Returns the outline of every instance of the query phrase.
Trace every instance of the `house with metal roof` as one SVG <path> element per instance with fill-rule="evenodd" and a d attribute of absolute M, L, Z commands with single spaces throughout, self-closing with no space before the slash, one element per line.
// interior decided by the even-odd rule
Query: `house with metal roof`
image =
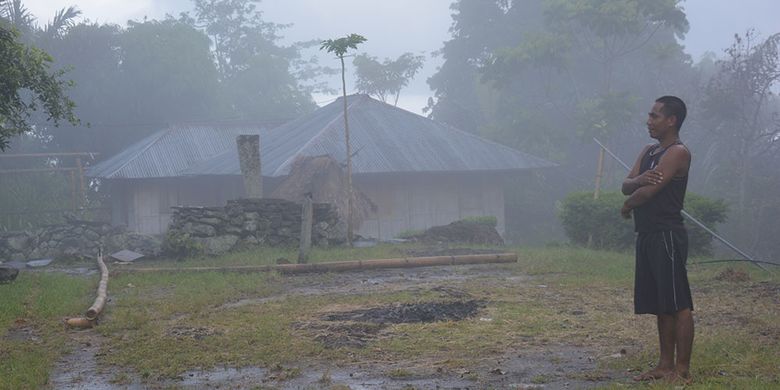
<path fill-rule="evenodd" d="M 346 99 L 351 139 L 354 184 L 377 205 L 376 213 L 363 222 L 357 233 L 363 236 L 384 239 L 395 237 L 402 231 L 423 229 L 471 216 L 497 216 L 499 233 L 503 233 L 504 221 L 503 184 L 507 178 L 529 170 L 555 166 L 550 162 L 362 95 L 351 95 Z M 343 163 L 346 159 L 343 122 L 343 99 L 339 99 L 311 113 L 273 129 L 256 126 L 174 126 L 163 130 L 133 145 L 121 153 L 90 168 L 87 175 L 98 179 L 108 187 L 112 203 L 112 221 L 139 232 L 153 234 L 164 233 L 171 216 L 170 207 L 178 205 L 205 206 L 223 206 L 227 200 L 243 196 L 243 185 L 235 139 L 238 134 L 260 134 L 261 171 L 265 181 L 264 190 L 268 194 L 288 173 L 297 157 L 328 155 Z"/>

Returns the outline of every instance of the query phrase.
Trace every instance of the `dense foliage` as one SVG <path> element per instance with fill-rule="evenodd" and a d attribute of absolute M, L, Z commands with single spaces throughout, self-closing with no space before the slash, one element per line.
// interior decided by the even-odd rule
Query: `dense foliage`
<path fill-rule="evenodd" d="M 438 72 L 427 81 L 435 93 L 428 106 L 431 117 L 560 164 L 560 168 L 518 177 L 507 185 L 507 233 L 515 243 L 551 239 L 558 233 L 554 222 L 555 204 L 567 193 L 593 187 L 598 149 L 591 138 L 598 137 L 629 165 L 645 143 L 652 142 L 644 128 L 645 114 L 657 97 L 670 94 L 679 96 L 688 103 L 689 113 L 680 135 L 694 154 L 690 188 L 699 193 L 721 197 L 731 204 L 729 222 L 721 228 L 737 245 L 750 252 L 770 256 L 780 250 L 777 239 L 780 204 L 777 199 L 780 127 L 780 100 L 776 94 L 780 73 L 779 33 L 764 38 L 753 32 L 736 35 L 734 44 L 722 53 L 710 53 L 695 61 L 685 51 L 682 43 L 689 26 L 682 0 L 597 0 L 591 1 L 549 0 L 512 1 L 500 0 L 458 0 L 453 3 L 452 37 L 438 52 L 444 61 Z M 618 188 L 626 172 L 608 158 L 602 183 L 603 188 Z"/>
<path fill-rule="evenodd" d="M 618 192 L 609 192 L 601 193 L 598 199 L 594 199 L 593 192 L 572 192 L 563 200 L 559 216 L 567 236 L 571 242 L 576 244 L 603 249 L 625 249 L 633 247 L 634 241 L 634 226 L 632 220 L 623 219 L 618 211 L 626 197 Z M 723 200 L 715 200 L 696 194 L 690 193 L 686 195 L 685 206 L 687 212 L 707 226 L 713 227 L 726 221 L 727 206 Z M 711 255 L 712 236 L 692 223 L 687 222 L 689 238 L 689 254 L 694 255 Z"/>
<path fill-rule="evenodd" d="M 37 48 L 29 46 L 21 42 L 17 30 L 0 17 L 0 152 L 8 147 L 10 137 L 33 130 L 34 126 L 30 119 L 34 112 L 42 109 L 46 119 L 57 124 L 64 119 L 75 125 L 78 121 L 73 112 L 74 104 L 64 92 L 71 84 L 63 79 L 64 70 L 55 71 L 51 70 L 52 58 L 45 52 Z"/>

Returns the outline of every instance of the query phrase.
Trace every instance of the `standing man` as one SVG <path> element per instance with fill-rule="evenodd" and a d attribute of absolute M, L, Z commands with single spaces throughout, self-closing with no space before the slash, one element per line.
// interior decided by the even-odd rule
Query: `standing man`
<path fill-rule="evenodd" d="M 690 150 L 680 141 L 679 132 L 688 110 L 682 100 L 673 96 L 665 96 L 656 100 L 648 115 L 647 126 L 651 138 L 656 139 L 659 143 L 646 146 L 639 155 L 632 169 L 622 185 L 622 192 L 628 196 L 621 210 L 621 215 L 628 219 L 634 214 L 635 230 L 638 234 L 636 241 L 635 293 L 634 300 L 635 314 L 652 314 L 656 316 L 660 345 L 660 356 L 658 364 L 655 368 L 634 378 L 635 381 L 664 380 L 688 383 L 691 379 L 689 368 L 694 334 L 693 307 L 686 269 L 688 240 L 681 213 L 686 190 L 691 159 Z"/>

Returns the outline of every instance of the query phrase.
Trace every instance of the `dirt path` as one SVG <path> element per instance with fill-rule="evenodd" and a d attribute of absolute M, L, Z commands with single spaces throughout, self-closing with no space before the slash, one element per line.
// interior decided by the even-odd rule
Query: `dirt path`
<path fill-rule="evenodd" d="M 289 378 L 291 368 L 279 368 L 275 370 L 256 368 L 225 368 L 209 371 L 194 371 L 185 373 L 180 381 L 167 382 L 160 387 L 175 386 L 188 389 L 205 388 L 225 388 L 248 389 L 254 388 L 297 389 L 472 389 L 494 388 L 509 389 L 559 389 L 564 388 L 581 389 L 602 386 L 615 378 L 606 373 L 596 371 L 594 358 L 584 350 L 563 346 L 558 346 L 543 350 L 519 351 L 497 358 L 485 359 L 472 368 L 451 373 L 437 365 L 420 364 L 416 362 L 382 363 L 372 363 L 343 367 L 332 367 L 321 365 L 294 368 L 295 376 Z M 403 377 L 389 377 L 380 373 L 389 371 L 403 373 Z"/>
<path fill-rule="evenodd" d="M 98 366 L 97 357 L 105 339 L 94 329 L 87 330 L 75 330 L 69 333 L 72 352 L 57 362 L 51 376 L 50 384 L 53 389 L 86 389 L 95 390 L 129 388 L 127 384 L 120 386 L 115 383 L 117 377 L 111 370 Z M 139 381 L 132 388 L 142 388 Z"/>

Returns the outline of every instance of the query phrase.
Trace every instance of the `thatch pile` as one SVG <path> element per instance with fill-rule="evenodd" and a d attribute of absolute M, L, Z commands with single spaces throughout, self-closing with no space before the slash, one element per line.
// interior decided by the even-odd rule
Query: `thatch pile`
<path fill-rule="evenodd" d="M 278 187 L 272 192 L 271 197 L 285 199 L 299 203 L 303 201 L 306 194 L 311 194 L 313 201 L 320 203 L 329 203 L 336 206 L 340 221 L 346 221 L 348 205 L 347 179 L 346 174 L 337 161 L 328 155 L 320 156 L 303 156 L 298 158 L 291 167 L 290 173 Z M 376 205 L 363 193 L 355 186 L 353 180 L 353 207 L 352 220 L 353 228 L 357 229 L 364 220 L 372 213 L 376 211 Z"/>

